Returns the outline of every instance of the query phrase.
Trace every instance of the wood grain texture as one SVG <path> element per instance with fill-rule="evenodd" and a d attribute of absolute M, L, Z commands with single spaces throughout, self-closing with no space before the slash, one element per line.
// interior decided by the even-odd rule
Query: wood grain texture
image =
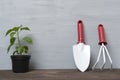
<path fill-rule="evenodd" d="M 0 71 L 0 80 L 120 80 L 120 75 L 119 77 L 120 71 L 120 70 L 96 70 L 92 71 L 90 70 L 86 72 L 83 73 L 78 71 L 79 70 L 73 69 L 63 69 L 65 70 L 61 69 L 62 70 L 58 69 L 60 70 L 31 70 L 30 72 L 24 73 L 14 73 L 10 70 L 4 70 Z"/>

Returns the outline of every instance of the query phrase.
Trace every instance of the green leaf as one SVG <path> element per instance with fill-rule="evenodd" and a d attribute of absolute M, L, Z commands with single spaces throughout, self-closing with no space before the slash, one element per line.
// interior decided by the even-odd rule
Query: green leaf
<path fill-rule="evenodd" d="M 26 30 L 30 31 L 31 30 L 27 27 L 23 27 L 19 30 Z"/>
<path fill-rule="evenodd" d="M 16 39 L 15 37 L 11 37 L 10 42 L 11 45 L 13 45 Z"/>
<path fill-rule="evenodd" d="M 22 47 L 23 51 L 23 52 L 28 53 L 28 46 L 24 46 Z"/>
<path fill-rule="evenodd" d="M 16 50 L 18 54 L 20 51 L 20 47 L 18 46 L 16 46 Z"/>
<path fill-rule="evenodd" d="M 17 54 L 22 54 L 23 52 L 23 50 L 21 46 L 17 46 L 16 49 L 16 51 L 19 53 Z"/>
<path fill-rule="evenodd" d="M 19 27 L 15 27 L 11 30 L 14 31 L 16 31 L 16 33 L 19 29 Z"/>
<path fill-rule="evenodd" d="M 16 39 L 17 38 L 13 37 L 10 39 L 10 44 L 7 49 L 7 51 L 8 53 L 10 49 L 14 43 Z"/>
<path fill-rule="evenodd" d="M 7 49 L 7 53 L 8 53 L 12 45 L 10 44 Z"/>
<path fill-rule="evenodd" d="M 6 32 L 6 36 L 13 30 L 11 29 L 10 29 Z"/>
<path fill-rule="evenodd" d="M 31 38 L 26 36 L 26 37 L 23 38 L 23 40 L 30 44 L 32 44 L 32 39 Z"/>
<path fill-rule="evenodd" d="M 17 33 L 15 32 L 11 32 L 10 35 L 11 38 L 15 36 L 14 35 Z"/>
<path fill-rule="evenodd" d="M 6 36 L 13 31 L 17 32 L 18 31 L 21 26 L 22 28 L 22 25 L 21 25 L 17 27 L 13 27 L 12 29 L 7 30 L 6 35 Z"/>

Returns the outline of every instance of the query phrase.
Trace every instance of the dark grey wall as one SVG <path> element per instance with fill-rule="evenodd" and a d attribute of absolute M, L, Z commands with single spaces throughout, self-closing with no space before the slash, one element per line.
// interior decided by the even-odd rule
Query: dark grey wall
<path fill-rule="evenodd" d="M 7 53 L 6 49 L 9 43 L 8 38 L 9 37 L 5 37 L 5 31 L 9 28 L 22 24 L 31 28 L 31 32 L 29 33 L 24 33 L 22 34 L 27 34 L 31 36 L 32 37 L 34 42 L 33 46 L 30 46 L 31 49 L 29 53 L 32 55 L 31 60 L 31 68 L 38 69 L 67 69 L 76 68 L 74 62 L 73 58 L 72 47 L 77 41 L 77 24 L 76 24 L 79 19 L 83 20 L 85 28 L 85 40 L 87 45 L 88 43 L 91 47 L 91 63 L 90 67 L 92 66 L 95 61 L 97 57 L 99 48 L 98 43 L 98 36 L 97 27 L 100 23 L 104 24 L 106 36 L 106 40 L 108 41 L 108 45 L 107 46 L 111 55 L 113 62 L 113 67 L 116 68 L 120 68 L 120 64 L 119 60 L 120 56 L 119 49 L 120 51 L 120 42 L 119 38 L 120 30 L 119 32 L 120 18 L 120 0 L 1 0 L 0 3 L 0 69 L 11 69 L 11 63 L 9 55 Z M 106 67 L 109 67 L 109 63 L 107 63 Z M 100 66 L 99 64 L 98 67 Z"/>

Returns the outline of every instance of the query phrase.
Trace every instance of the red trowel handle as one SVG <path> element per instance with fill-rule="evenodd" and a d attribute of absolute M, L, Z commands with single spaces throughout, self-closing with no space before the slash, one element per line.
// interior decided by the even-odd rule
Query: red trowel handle
<path fill-rule="evenodd" d="M 83 28 L 83 24 L 81 20 L 79 20 L 78 23 L 78 43 L 84 43 L 84 35 Z"/>
<path fill-rule="evenodd" d="M 102 24 L 101 23 L 99 26 L 98 24 L 98 28 L 99 40 L 99 45 L 102 45 L 102 42 L 105 46 L 107 43 L 105 39 L 104 30 L 104 28 Z"/>

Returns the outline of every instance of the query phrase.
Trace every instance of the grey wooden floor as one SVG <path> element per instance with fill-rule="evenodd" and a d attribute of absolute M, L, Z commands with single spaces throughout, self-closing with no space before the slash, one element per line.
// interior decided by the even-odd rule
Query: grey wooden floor
<path fill-rule="evenodd" d="M 14 73 L 10 70 L 1 70 L 0 73 L 0 80 L 120 80 L 120 70 L 116 69 L 117 70 L 102 70 L 104 71 L 99 70 L 95 70 L 93 71 L 89 70 L 83 73 L 78 71 L 78 70 L 71 69 L 67 69 L 65 70 L 31 70 L 30 72 L 24 73 Z"/>

